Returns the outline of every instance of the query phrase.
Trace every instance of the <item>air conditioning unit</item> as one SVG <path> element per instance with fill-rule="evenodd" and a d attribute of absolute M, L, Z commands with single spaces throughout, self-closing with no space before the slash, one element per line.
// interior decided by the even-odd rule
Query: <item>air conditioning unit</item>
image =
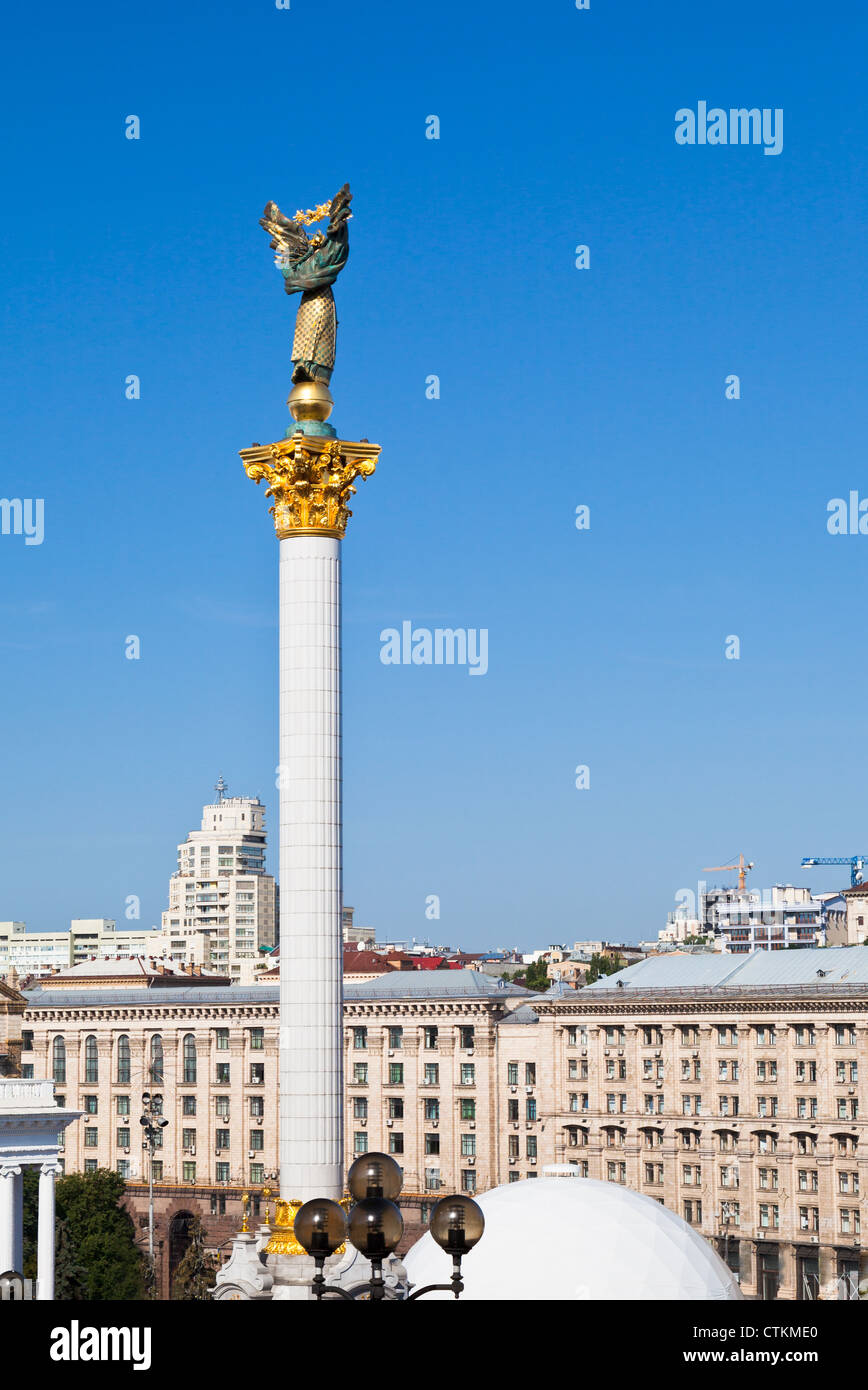
<path fill-rule="evenodd" d="M 469 1056 L 473 1056 L 474 1054 L 474 1049 L 475 1048 L 471 1047 L 467 1049 L 467 1055 Z"/>
<path fill-rule="evenodd" d="M 262 1125 L 264 1121 L 264 1117 L 262 1116 L 255 1117 L 255 1121 L 258 1125 Z"/>
<path fill-rule="evenodd" d="M 467 1161 L 470 1166 L 475 1165 L 475 1156 L 467 1156 Z"/>
<path fill-rule="evenodd" d="M 655 1057 L 659 1057 L 658 1058 L 662 1056 L 662 1050 L 658 1048 L 658 1049 L 655 1050 Z"/>
<path fill-rule="evenodd" d="M 519 1122 L 515 1121 L 511 1123 L 513 1123 L 513 1128 L 518 1130 L 519 1126 Z"/>
<path fill-rule="evenodd" d="M 217 1147 L 215 1151 L 216 1156 L 220 1156 L 223 1152 L 222 1148 Z"/>
<path fill-rule="evenodd" d="M 432 1126 L 436 1129 L 439 1125 L 439 1120 L 435 1119 L 434 1118 L 431 1122 Z"/>
<path fill-rule="evenodd" d="M 517 1091 L 517 1086 L 515 1085 L 511 1085 L 510 1088 L 510 1092 L 512 1093 L 516 1093 Z"/>
<path fill-rule="evenodd" d="M 662 1088 L 663 1082 L 659 1080 L 655 1083 L 657 1089 L 658 1089 Z"/>
<path fill-rule="evenodd" d="M 528 1085 L 525 1089 L 527 1094 L 530 1095 L 533 1093 L 533 1086 Z"/>
<path fill-rule="evenodd" d="M 694 1050 L 691 1055 L 695 1058 L 699 1058 L 700 1054 L 698 1050 Z"/>
<path fill-rule="evenodd" d="M 367 1119 L 368 1118 L 364 1117 L 359 1121 L 362 1126 L 366 1126 L 367 1124 Z"/>
<path fill-rule="evenodd" d="M 619 1048 L 617 1052 L 617 1056 L 622 1057 L 624 1054 L 624 1050 L 623 1048 Z"/>
<path fill-rule="evenodd" d="M 509 1164 L 513 1165 L 517 1162 L 517 1158 L 514 1156 L 510 1156 L 509 1159 Z"/>
<path fill-rule="evenodd" d="M 386 1123 L 388 1128 L 389 1127 L 393 1127 L 393 1123 L 394 1123 L 392 1119 L 387 1119 Z"/>
<path fill-rule="evenodd" d="M 128 1154 L 131 1152 L 130 1151 L 129 1147 L 123 1149 L 124 1154 Z"/>
<path fill-rule="evenodd" d="M 390 1057 L 392 1057 L 396 1054 L 394 1054 L 394 1050 L 388 1050 L 387 1054 L 389 1058 Z"/>
<path fill-rule="evenodd" d="M 255 1155 L 255 1151 L 251 1150 L 249 1151 L 248 1152 L 248 1157 L 250 1160 L 254 1159 Z"/>
<path fill-rule="evenodd" d="M 533 1166 L 535 1166 L 538 1160 L 534 1157 L 529 1159 L 529 1163 Z"/>
<path fill-rule="evenodd" d="M 469 1124 L 469 1128 L 473 1130 L 474 1129 L 476 1128 L 476 1122 L 474 1121 L 470 1121 Z"/>
<path fill-rule="evenodd" d="M 610 1049 L 606 1048 L 605 1050 L 604 1048 L 604 1056 L 609 1056 L 610 1054 Z"/>

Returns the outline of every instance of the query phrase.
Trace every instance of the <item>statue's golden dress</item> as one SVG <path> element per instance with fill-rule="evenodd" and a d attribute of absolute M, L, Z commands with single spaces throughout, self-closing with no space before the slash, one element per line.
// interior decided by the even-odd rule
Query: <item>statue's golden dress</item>
<path fill-rule="evenodd" d="M 292 353 L 292 359 L 294 363 L 315 364 L 326 368 L 330 373 L 334 366 L 336 350 L 336 314 L 334 297 L 330 285 L 319 289 L 305 292 L 302 296 L 296 319 Z"/>

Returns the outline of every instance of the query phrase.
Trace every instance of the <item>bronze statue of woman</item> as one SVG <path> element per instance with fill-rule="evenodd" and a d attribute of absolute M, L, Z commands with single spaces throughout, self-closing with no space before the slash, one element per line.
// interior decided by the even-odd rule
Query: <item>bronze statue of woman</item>
<path fill-rule="evenodd" d="M 296 321 L 292 354 L 294 383 L 320 381 L 328 386 L 335 361 L 337 323 L 332 285 L 348 259 L 348 224 L 352 196 L 346 183 L 332 201 L 308 212 L 297 212 L 294 219 L 285 217 L 274 202 L 267 203 L 260 224 L 271 236 L 271 248 L 276 251 L 275 264 L 282 270 L 287 294 L 302 293 Z M 322 219 L 327 213 L 329 220 L 326 230 L 308 238 L 305 226 Z"/>

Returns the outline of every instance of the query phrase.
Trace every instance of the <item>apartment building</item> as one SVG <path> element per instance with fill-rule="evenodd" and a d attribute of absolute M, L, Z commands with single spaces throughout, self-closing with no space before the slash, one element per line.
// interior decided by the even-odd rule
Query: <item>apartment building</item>
<path fill-rule="evenodd" d="M 163 942 L 157 929 L 118 928 L 114 919 L 72 919 L 69 929 L 57 932 L 28 930 L 25 922 L 15 921 L 0 922 L 0 975 L 7 975 L 14 969 L 20 979 L 28 975 L 43 975 L 77 965 L 89 959 L 107 956 L 123 958 L 158 954 Z"/>
<path fill-rule="evenodd" d="M 265 872 L 266 839 L 264 806 L 258 798 L 228 797 L 222 777 L 217 785 L 218 802 L 204 806 L 200 830 L 191 832 L 178 848 L 177 868 L 169 883 L 169 909 L 162 914 L 161 948 L 174 959 L 197 963 L 226 974 L 238 983 L 249 984 L 263 963 L 262 954 L 275 946 L 278 937 L 276 884 L 274 878 Z"/>
<path fill-rule="evenodd" d="M 575 1163 L 582 1175 L 625 1184 L 672 1208 L 714 1244 L 738 1275 L 748 1298 L 846 1297 L 866 1273 L 860 1221 L 868 1188 L 868 1140 L 864 1139 L 868 1024 L 868 947 L 731 956 L 712 954 L 654 957 L 578 991 L 559 984 L 538 996 L 475 971 L 399 972 L 345 987 L 345 1162 L 370 1149 L 392 1153 L 405 1171 L 402 1201 L 410 1239 L 417 1234 L 438 1195 L 534 1178 L 549 1164 Z M 67 1170 L 109 1165 L 124 1174 L 137 1221 L 146 1213 L 146 1171 L 136 1130 L 142 1089 L 158 1092 L 168 1121 L 155 1168 L 159 1237 L 169 1278 L 174 1223 L 198 1211 L 216 1248 L 238 1227 L 241 1190 L 252 1188 L 260 1211 L 277 1182 L 278 989 L 260 984 L 253 988 L 29 991 L 22 1059 L 33 1075 L 53 1078 L 67 1105 L 84 1113 L 64 1139 Z"/>

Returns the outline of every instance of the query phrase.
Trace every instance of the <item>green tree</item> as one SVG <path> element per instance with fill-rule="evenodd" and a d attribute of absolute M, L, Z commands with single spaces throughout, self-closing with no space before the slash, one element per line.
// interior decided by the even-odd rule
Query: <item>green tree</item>
<path fill-rule="evenodd" d="M 551 983 L 547 975 L 548 963 L 545 959 L 541 958 L 527 966 L 524 976 L 526 988 L 541 991 L 547 989 Z"/>
<path fill-rule="evenodd" d="M 210 1289 L 214 1284 L 216 1265 L 214 1258 L 206 1252 L 204 1244 L 204 1233 L 200 1218 L 196 1214 L 191 1223 L 189 1232 L 190 1242 L 184 1255 L 178 1265 L 172 1287 L 172 1299 L 177 1300 L 190 1300 L 205 1301 L 211 1298 Z"/>
<path fill-rule="evenodd" d="M 56 1182 L 55 1287 L 57 1300 L 135 1300 L 143 1297 L 144 1262 L 134 1240 L 135 1230 L 129 1214 L 120 1204 L 125 1181 L 117 1174 L 104 1169 L 93 1172 L 67 1175 Z M 27 1169 L 24 1181 L 24 1237 L 25 1271 L 31 1278 L 36 1272 L 36 1250 L 38 1211 L 38 1176 L 35 1169 Z"/>
<path fill-rule="evenodd" d="M 593 952 L 585 980 L 586 985 L 593 983 L 602 976 L 608 976 L 618 972 L 623 967 L 624 963 L 620 957 L 612 958 Z"/>

